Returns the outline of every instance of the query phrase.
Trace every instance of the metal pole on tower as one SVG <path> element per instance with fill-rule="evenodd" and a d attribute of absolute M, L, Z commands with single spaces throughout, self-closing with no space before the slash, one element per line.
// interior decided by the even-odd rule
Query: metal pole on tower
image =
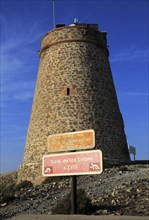
<path fill-rule="evenodd" d="M 53 0 L 53 26 L 55 29 L 55 0 Z"/>

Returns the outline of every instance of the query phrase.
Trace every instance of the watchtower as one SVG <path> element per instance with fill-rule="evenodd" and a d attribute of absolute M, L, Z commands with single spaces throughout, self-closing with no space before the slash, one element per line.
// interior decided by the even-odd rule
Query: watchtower
<path fill-rule="evenodd" d="M 31 180 L 41 176 L 41 164 L 43 155 L 48 154 L 47 149 L 47 139 L 49 135 L 57 134 L 74 131 L 80 131 L 90 129 L 95 129 L 96 145 L 96 149 L 102 149 L 105 165 L 112 165 L 124 163 L 128 163 L 130 159 L 124 129 L 124 125 L 121 113 L 119 107 L 116 94 L 109 62 L 108 58 L 109 54 L 106 37 L 107 33 L 98 31 L 98 25 L 80 24 L 77 22 L 69 26 L 59 25 L 54 29 L 48 32 L 43 38 L 41 44 L 39 69 L 34 98 L 28 131 L 23 162 L 19 169 L 19 179 L 26 179 Z"/>

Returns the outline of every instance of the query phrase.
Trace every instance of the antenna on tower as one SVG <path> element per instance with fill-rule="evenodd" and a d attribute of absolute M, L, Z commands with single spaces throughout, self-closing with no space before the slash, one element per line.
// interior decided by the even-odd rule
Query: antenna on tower
<path fill-rule="evenodd" d="M 52 0 L 53 6 L 53 26 L 55 29 L 55 0 Z"/>

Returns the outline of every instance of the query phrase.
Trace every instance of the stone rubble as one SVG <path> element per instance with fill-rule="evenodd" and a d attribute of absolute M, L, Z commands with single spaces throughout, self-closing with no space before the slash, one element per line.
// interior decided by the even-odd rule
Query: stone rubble
<path fill-rule="evenodd" d="M 97 215 L 128 215 L 145 216 L 149 215 L 149 174 L 149 167 L 147 164 L 141 165 L 129 165 L 105 169 L 101 175 L 83 176 L 78 176 L 77 178 L 78 188 L 81 188 L 85 190 L 92 203 L 96 207 L 96 211 L 92 214 Z M 51 213 L 51 208 L 55 206 L 70 190 L 70 177 L 62 178 L 59 182 L 54 182 L 46 184 L 37 185 L 27 188 L 23 188 L 18 192 L 15 193 L 15 199 L 5 204 L 0 204 L 0 216 L 2 219 L 9 218 L 15 215 L 26 214 L 42 214 Z"/>

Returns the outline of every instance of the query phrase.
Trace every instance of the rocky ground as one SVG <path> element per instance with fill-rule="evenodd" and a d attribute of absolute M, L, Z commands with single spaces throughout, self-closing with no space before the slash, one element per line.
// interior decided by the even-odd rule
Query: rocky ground
<path fill-rule="evenodd" d="M 138 164 L 134 165 L 128 165 L 116 167 L 105 169 L 101 175 L 83 176 L 77 177 L 77 187 L 85 190 L 88 196 L 91 200 L 91 202 L 95 209 L 94 209 L 92 214 L 97 215 L 108 215 L 112 214 L 117 215 L 128 215 L 145 216 L 149 215 L 149 166 L 146 164 Z M 2 219 L 9 218 L 16 215 L 23 214 L 42 214 L 51 213 L 51 209 L 70 191 L 70 178 L 66 177 L 59 180 L 53 178 L 53 182 L 51 182 L 44 184 L 31 186 L 26 188 L 22 188 L 18 191 L 16 191 L 12 200 L 0 204 L 0 216 Z M 16 173 L 14 173 L 13 176 L 16 178 Z M 2 197 L 4 193 L 1 193 L 0 196 Z"/>

